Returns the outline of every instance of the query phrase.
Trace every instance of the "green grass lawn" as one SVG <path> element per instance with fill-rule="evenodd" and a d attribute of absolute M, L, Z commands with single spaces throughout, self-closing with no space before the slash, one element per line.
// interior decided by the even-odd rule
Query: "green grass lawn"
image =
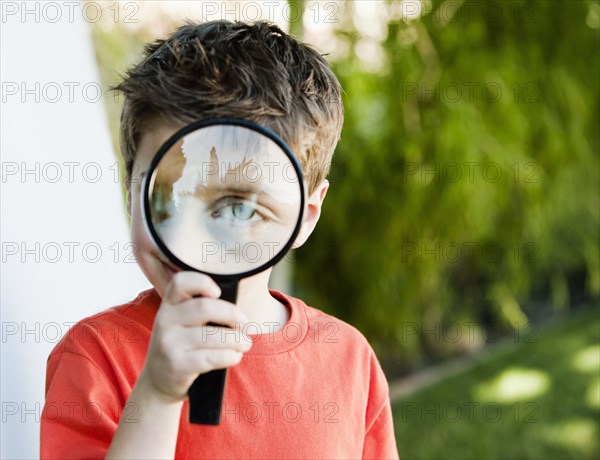
<path fill-rule="evenodd" d="M 397 443 L 402 460 L 420 459 L 597 459 L 600 455 L 600 311 L 596 309 L 584 313 L 537 333 L 532 343 L 519 343 L 505 352 L 496 354 L 466 372 L 446 379 L 432 386 L 394 402 L 393 406 Z"/>

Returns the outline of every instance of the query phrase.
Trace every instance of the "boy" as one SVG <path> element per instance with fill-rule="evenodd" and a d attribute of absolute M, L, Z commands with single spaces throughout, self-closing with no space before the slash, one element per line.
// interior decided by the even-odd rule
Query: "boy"
<path fill-rule="evenodd" d="M 387 383 L 372 349 L 356 329 L 289 296 L 267 289 L 270 270 L 240 281 L 237 305 L 219 299 L 220 289 L 212 279 L 200 273 L 180 271 L 167 262 L 146 234 L 140 208 L 141 180 L 159 146 L 178 129 L 194 120 L 226 116 L 249 119 L 273 129 L 288 143 L 301 162 L 309 192 L 304 222 L 294 246 L 302 245 L 316 226 L 328 185 L 324 165 L 328 164 L 340 135 L 343 115 L 339 83 L 320 54 L 268 23 L 245 24 L 220 21 L 182 26 L 168 38 L 147 46 L 142 60 L 116 89 L 124 93 L 125 100 L 121 122 L 122 147 L 127 171 L 127 202 L 138 264 L 155 289 L 141 293 L 135 300 L 81 321 L 57 346 L 48 359 L 45 406 L 41 426 L 41 458 L 322 458 L 397 458 Z M 220 426 L 192 425 L 187 420 L 186 391 L 198 374 L 229 367 Z M 206 333 L 210 323 L 222 324 L 221 334 Z M 257 333 L 247 336 L 249 323 Z"/>

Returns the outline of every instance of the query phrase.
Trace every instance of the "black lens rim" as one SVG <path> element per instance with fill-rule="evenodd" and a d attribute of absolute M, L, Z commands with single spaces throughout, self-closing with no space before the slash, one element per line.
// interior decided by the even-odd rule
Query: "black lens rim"
<path fill-rule="evenodd" d="M 304 178 L 299 161 L 291 149 L 280 136 L 270 129 L 250 120 L 229 117 L 200 120 L 187 125 L 179 130 L 163 143 L 152 160 L 149 167 L 144 176 L 142 187 L 142 215 L 146 228 L 157 246 L 168 259 L 172 263 L 183 270 L 202 273 L 210 276 L 217 281 L 222 281 L 234 279 L 239 280 L 261 272 L 271 267 L 277 263 L 286 255 L 298 236 L 303 220 L 306 200 Z M 150 203 L 151 199 L 150 190 L 156 174 L 158 165 L 164 156 L 177 141 L 188 134 L 199 129 L 215 125 L 229 125 L 245 127 L 266 136 L 276 143 L 288 157 L 293 166 L 298 178 L 301 195 L 300 212 L 294 229 L 288 241 L 276 255 L 265 263 L 251 270 L 234 274 L 218 274 L 200 270 L 185 263 L 169 250 L 158 234 L 151 219 L 151 210 Z"/>

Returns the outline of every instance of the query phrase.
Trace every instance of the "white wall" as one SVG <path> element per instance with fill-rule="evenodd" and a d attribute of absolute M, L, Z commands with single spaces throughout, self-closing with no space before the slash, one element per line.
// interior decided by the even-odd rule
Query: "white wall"
<path fill-rule="evenodd" d="M 1 458 L 34 458 L 39 456 L 39 418 L 43 407 L 46 358 L 59 337 L 68 331 L 69 324 L 103 309 L 129 300 L 148 285 L 135 263 L 124 263 L 131 252 L 126 245 L 129 239 L 114 154 L 111 146 L 103 103 L 98 98 L 99 79 L 87 22 L 82 17 L 80 7 L 71 2 L 57 2 L 58 9 L 32 2 L 2 2 L 1 59 L 2 103 L 0 123 L 0 151 L 2 168 L 0 210 L 2 252 L 0 316 L 2 331 L 0 368 L 2 412 L 1 439 Z"/>

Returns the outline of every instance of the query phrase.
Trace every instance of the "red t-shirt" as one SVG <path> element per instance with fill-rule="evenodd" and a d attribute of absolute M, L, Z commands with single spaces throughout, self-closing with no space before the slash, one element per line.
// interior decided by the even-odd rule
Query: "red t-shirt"
<path fill-rule="evenodd" d="M 290 320 L 281 330 L 270 334 L 257 335 L 250 322 L 245 331 L 253 338 L 253 346 L 238 365 L 229 368 L 224 397 L 221 424 L 217 426 L 193 425 L 187 421 L 187 401 L 183 406 L 175 458 L 357 459 L 362 458 L 398 459 L 387 382 L 374 353 L 364 337 L 353 327 L 316 309 L 307 306 L 300 300 L 272 291 L 274 296 L 290 307 Z M 137 410 L 127 400 L 144 363 L 155 315 L 161 300 L 154 289 L 142 293 L 133 301 L 83 320 L 70 330 L 50 354 L 47 367 L 46 400 L 41 420 L 41 458 L 104 458 L 122 415 L 124 422 L 135 423 Z"/>

